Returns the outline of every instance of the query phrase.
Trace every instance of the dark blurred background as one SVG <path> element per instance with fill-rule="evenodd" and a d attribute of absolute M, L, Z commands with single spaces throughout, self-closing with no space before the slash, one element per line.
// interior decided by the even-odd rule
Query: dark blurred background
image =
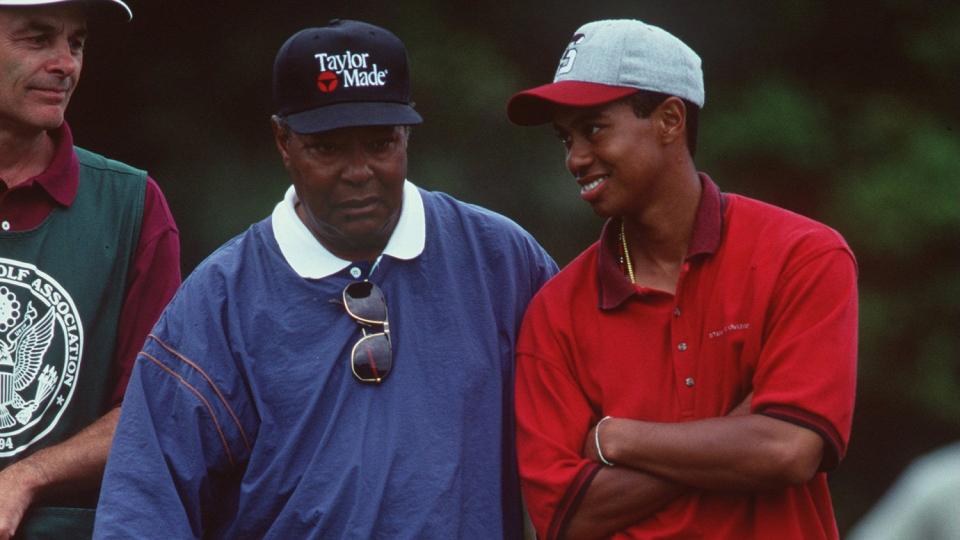
<path fill-rule="evenodd" d="M 687 42 L 704 60 L 707 102 L 702 114 L 697 164 L 727 190 L 762 199 L 828 223 L 847 238 L 859 260 L 861 293 L 860 368 L 857 409 L 849 454 L 830 479 L 841 532 L 857 521 L 915 456 L 960 437 L 960 149 L 960 6 L 956 2 L 771 0 L 766 2 L 635 1 L 476 2 L 429 0 L 378 2 L 319 1 L 129 0 L 135 18 L 129 25 L 93 28 L 82 81 L 68 115 L 78 144 L 149 170 L 166 194 L 182 233 L 184 276 L 221 243 L 270 213 L 289 183 L 274 148 L 268 120 L 272 111 L 270 79 L 275 50 L 295 31 L 338 17 L 363 19 L 392 29 L 409 46 L 416 106 L 426 120 L 411 139 L 409 178 L 422 187 L 442 190 L 509 215 L 534 234 L 562 266 L 597 237 L 601 222 L 577 196 L 577 188 L 562 166 L 562 149 L 549 128 L 525 129 L 509 125 L 504 112 L 506 99 L 515 91 L 549 81 L 570 35 L 581 23 L 602 18 L 638 18 L 663 27 Z"/>

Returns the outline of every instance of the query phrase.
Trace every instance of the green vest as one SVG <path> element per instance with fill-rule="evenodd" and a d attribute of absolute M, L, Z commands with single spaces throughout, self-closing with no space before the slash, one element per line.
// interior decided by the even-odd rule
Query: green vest
<path fill-rule="evenodd" d="M 70 208 L 57 207 L 37 229 L 19 232 L 0 232 L 0 468 L 43 448 L 67 439 L 106 413 L 116 380 L 113 365 L 118 322 L 127 286 L 128 271 L 135 254 L 141 228 L 147 173 L 76 147 L 79 164 L 79 190 Z M 95 493 L 82 502 L 95 507 Z"/>

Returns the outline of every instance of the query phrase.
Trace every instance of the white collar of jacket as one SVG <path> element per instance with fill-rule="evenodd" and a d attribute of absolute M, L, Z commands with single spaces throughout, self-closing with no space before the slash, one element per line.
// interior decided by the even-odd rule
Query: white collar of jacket
<path fill-rule="evenodd" d="M 352 263 L 334 255 L 321 244 L 306 227 L 296 214 L 295 205 L 298 200 L 292 184 L 286 192 L 284 198 L 276 206 L 272 214 L 272 225 L 275 238 L 285 259 L 294 271 L 303 278 L 320 279 L 341 271 Z M 403 200 L 400 218 L 382 254 L 409 261 L 423 253 L 425 242 L 425 216 L 422 198 L 418 189 L 411 181 L 405 180 L 403 190 Z"/>

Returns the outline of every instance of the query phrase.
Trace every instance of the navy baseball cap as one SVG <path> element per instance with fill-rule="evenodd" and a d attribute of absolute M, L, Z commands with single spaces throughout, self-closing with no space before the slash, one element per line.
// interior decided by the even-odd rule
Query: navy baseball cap
<path fill-rule="evenodd" d="M 316 133 L 345 127 L 420 124 L 423 118 L 412 107 L 407 52 L 401 40 L 388 30 L 360 21 L 334 19 L 327 26 L 301 30 L 289 38 L 280 49 L 275 60 L 273 75 L 273 93 L 277 114 L 297 133 Z"/>
<path fill-rule="evenodd" d="M 89 9 L 93 10 L 92 14 L 97 16 L 101 15 L 108 16 L 115 20 L 121 20 L 126 22 L 132 19 L 132 13 L 129 7 L 121 0 L 0 0 L 0 6 L 12 6 L 17 7 L 38 6 L 62 3 L 81 2 L 87 5 Z"/>

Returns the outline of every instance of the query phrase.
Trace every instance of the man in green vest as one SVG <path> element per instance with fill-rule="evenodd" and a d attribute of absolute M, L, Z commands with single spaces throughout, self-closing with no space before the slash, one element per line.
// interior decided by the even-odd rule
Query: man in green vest
<path fill-rule="evenodd" d="M 131 19 L 130 10 L 121 0 L 0 0 L 0 538 L 89 538 L 100 481 L 132 363 L 153 324 L 179 284 L 179 235 L 161 191 L 145 172 L 73 146 L 73 136 L 63 117 L 81 72 L 88 18 Z"/>

